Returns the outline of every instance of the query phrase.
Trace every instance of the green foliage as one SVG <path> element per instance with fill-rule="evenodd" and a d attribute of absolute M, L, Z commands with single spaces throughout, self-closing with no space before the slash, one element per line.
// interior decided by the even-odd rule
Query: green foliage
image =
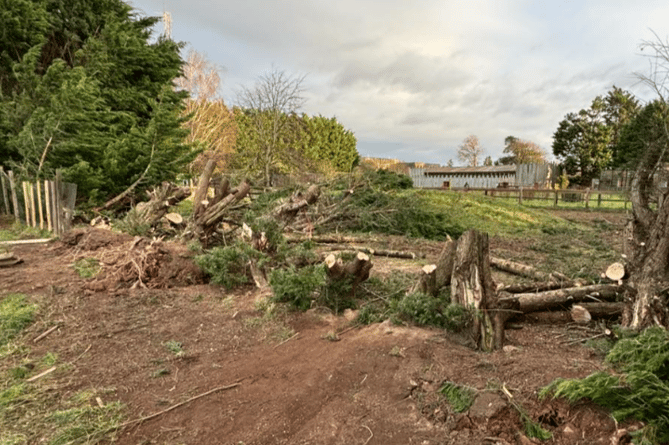
<path fill-rule="evenodd" d="M 102 407 L 94 406 L 76 406 L 71 408 L 55 411 L 50 415 L 48 420 L 54 425 L 56 429 L 49 443 L 51 445 L 71 445 L 96 443 L 106 437 L 110 431 L 114 431 L 122 421 L 123 407 L 119 402 L 117 402 L 107 404 Z"/>
<path fill-rule="evenodd" d="M 443 313 L 445 309 L 449 304 L 450 300 L 448 296 L 440 298 L 436 298 L 432 296 L 418 292 L 405 295 L 399 299 L 391 301 L 390 307 L 396 318 L 405 321 L 409 321 L 420 326 L 429 326 L 446 327 L 447 320 Z"/>
<path fill-rule="evenodd" d="M 2 8 L 1 23 L 11 24 L 11 33 L 3 33 L 1 46 L 18 52 L 0 54 L 0 152 L 11 154 L 0 161 L 23 177 L 52 176 L 57 168 L 62 170 L 66 181 L 78 183 L 78 197 L 97 202 L 123 191 L 142 175 L 143 179 L 135 193 L 165 180 L 172 179 L 196 154 L 181 142 L 185 135 L 180 114 L 186 93 L 175 91 L 171 81 L 180 74 L 182 62 L 179 53 L 180 45 L 165 38 L 151 39 L 151 29 L 159 18 L 141 18 L 134 14 L 131 7 L 120 0 L 103 0 L 95 2 L 72 1 L 66 8 L 57 2 L 28 2 L 11 0 L 12 7 Z M 26 13 L 26 3 L 34 10 Z"/>
<path fill-rule="evenodd" d="M 291 266 L 287 269 L 275 269 L 270 276 L 270 284 L 274 293 L 273 300 L 277 302 L 289 303 L 296 308 L 300 310 L 305 310 L 309 308 L 317 293 L 325 284 L 325 271 L 322 265 L 316 266 L 307 266 L 300 269 Z"/>
<path fill-rule="evenodd" d="M 8 342 L 12 340 L 17 335 L 28 325 L 32 322 L 37 306 L 28 302 L 26 296 L 19 294 L 10 294 L 4 296 L 0 302 L 0 348 L 4 348 Z"/>
<path fill-rule="evenodd" d="M 327 118 L 319 115 L 313 117 L 303 114 L 301 120 L 299 144 L 301 149 L 309 159 L 321 162 L 331 169 L 341 172 L 350 172 L 359 162 L 359 155 L 356 148 L 357 141 L 353 133 L 345 128 L 336 118 Z"/>
<path fill-rule="evenodd" d="M 474 402 L 477 394 L 477 392 L 474 388 L 458 385 L 452 382 L 445 381 L 439 391 L 446 399 L 456 413 L 461 413 L 467 411 Z"/>
<path fill-rule="evenodd" d="M 211 277 L 211 282 L 223 286 L 227 289 L 231 289 L 237 286 L 245 284 L 250 281 L 249 261 L 253 260 L 261 260 L 265 256 L 243 242 L 239 242 L 231 246 L 214 248 L 209 252 L 195 257 L 196 264 L 206 273 Z"/>
<path fill-rule="evenodd" d="M 171 341 L 168 341 L 163 344 L 166 349 L 173 354 L 178 357 L 180 357 L 184 355 L 185 354 L 182 343 L 174 340 L 169 340 Z"/>
<path fill-rule="evenodd" d="M 658 327 L 650 327 L 636 337 L 622 339 L 613 347 L 605 360 L 614 365 L 618 373 L 597 372 L 581 380 L 567 379 L 558 379 L 540 391 L 540 396 L 564 397 L 571 402 L 586 398 L 611 410 L 614 418 L 619 422 L 631 417 L 644 421 L 647 425 L 642 434 L 646 435 L 652 443 L 664 443 L 669 441 L 669 414 L 666 408 L 669 404 L 669 334 L 665 329 Z"/>
<path fill-rule="evenodd" d="M 655 100 L 644 106 L 634 118 L 622 128 L 614 159 L 614 166 L 629 169 L 636 169 L 643 156 L 650 151 L 661 152 L 669 143 L 666 131 L 669 120 L 669 112 L 667 104 L 659 100 Z"/>
<path fill-rule="evenodd" d="M 581 185 L 590 185 L 591 180 L 598 177 L 603 169 L 611 165 L 619 137 L 620 130 L 636 113 L 638 109 L 638 102 L 630 93 L 615 87 L 604 98 L 599 96 L 594 99 L 589 109 L 583 109 L 576 113 L 568 113 L 560 123 L 554 135 L 553 154 L 562 161 L 568 175 L 576 178 Z"/>
<path fill-rule="evenodd" d="M 94 277 L 100 272 L 102 268 L 98 260 L 94 258 L 82 258 L 74 261 L 73 267 L 79 276 L 80 277 L 85 279 Z"/>
<path fill-rule="evenodd" d="M 115 222 L 114 225 L 117 230 L 132 236 L 147 236 L 151 229 L 151 225 L 145 222 L 136 208 L 132 208 L 122 219 Z"/>

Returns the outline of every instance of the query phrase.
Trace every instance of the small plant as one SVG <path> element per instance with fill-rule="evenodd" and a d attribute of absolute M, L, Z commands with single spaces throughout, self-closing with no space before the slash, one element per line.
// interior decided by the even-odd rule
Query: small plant
<path fill-rule="evenodd" d="M 133 236 L 146 236 L 151 229 L 151 225 L 144 222 L 137 211 L 133 207 L 126 215 L 124 219 L 116 221 L 114 225 L 117 230 Z"/>
<path fill-rule="evenodd" d="M 439 391 L 446 399 L 456 413 L 461 413 L 467 411 L 474 402 L 477 392 L 474 388 L 458 385 L 452 382 L 445 381 Z"/>
<path fill-rule="evenodd" d="M 185 355 L 182 345 L 180 342 L 173 340 L 169 340 L 171 341 L 168 341 L 163 344 L 166 349 L 177 357 L 181 357 Z"/>
<path fill-rule="evenodd" d="M 76 272 L 81 278 L 86 279 L 94 277 L 101 271 L 102 267 L 97 259 L 93 258 L 82 258 L 75 261 L 73 267 Z"/>
<path fill-rule="evenodd" d="M 390 356 L 397 357 L 405 357 L 405 356 L 404 352 L 405 348 L 402 348 L 396 345 L 391 349 L 391 350 L 389 353 Z"/>
<path fill-rule="evenodd" d="M 165 368 L 159 368 L 151 373 L 151 378 L 158 378 L 167 375 L 171 374 L 170 373 L 169 369 Z"/>
<path fill-rule="evenodd" d="M 334 331 L 329 331 L 321 337 L 322 339 L 333 342 L 339 341 L 340 339 L 336 332 Z"/>

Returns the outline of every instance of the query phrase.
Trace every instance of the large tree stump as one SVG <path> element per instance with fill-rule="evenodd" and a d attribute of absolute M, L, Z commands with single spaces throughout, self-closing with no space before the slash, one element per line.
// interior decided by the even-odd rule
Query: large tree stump
<path fill-rule="evenodd" d="M 470 333 L 478 348 L 485 351 L 502 348 L 504 341 L 504 323 L 510 313 L 507 308 L 500 307 L 491 273 L 489 254 L 489 243 L 487 234 L 471 230 L 462 235 L 457 242 L 450 281 L 452 302 L 473 309 L 476 314 L 473 318 Z"/>
<path fill-rule="evenodd" d="M 139 223 L 154 226 L 167 214 L 170 207 L 175 205 L 187 198 L 190 194 L 189 188 L 185 187 L 178 187 L 165 181 L 161 186 L 157 187 L 152 191 L 148 193 L 150 200 L 146 202 L 141 202 L 136 205 L 134 209 L 136 219 Z"/>
<path fill-rule="evenodd" d="M 368 255 L 359 251 L 355 258 L 345 263 L 333 254 L 328 255 L 325 260 L 326 269 L 328 278 L 331 281 L 343 283 L 350 286 L 349 296 L 354 297 L 357 286 L 362 282 L 368 279 L 373 265 Z"/>

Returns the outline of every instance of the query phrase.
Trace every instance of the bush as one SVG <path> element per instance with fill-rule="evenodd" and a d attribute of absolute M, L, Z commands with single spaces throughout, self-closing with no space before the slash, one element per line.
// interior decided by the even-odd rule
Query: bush
<path fill-rule="evenodd" d="M 563 397 L 572 402 L 586 398 L 612 411 L 612 416 L 619 422 L 631 417 L 644 422 L 648 425 L 635 434 L 635 443 L 646 440 L 652 443 L 669 443 L 669 414 L 667 410 L 669 403 L 669 333 L 665 329 L 658 327 L 650 327 L 636 337 L 622 339 L 613 347 L 606 357 L 606 361 L 612 364 L 616 370 L 616 375 L 605 372 L 597 372 L 583 379 L 558 379 L 541 390 L 540 396 Z"/>

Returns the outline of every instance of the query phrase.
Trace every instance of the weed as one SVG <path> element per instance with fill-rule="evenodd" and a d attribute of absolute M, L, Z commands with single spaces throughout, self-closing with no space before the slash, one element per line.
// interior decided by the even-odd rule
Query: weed
<path fill-rule="evenodd" d="M 402 348 L 396 345 L 391 349 L 391 350 L 389 353 L 390 356 L 397 357 L 405 357 L 405 356 L 404 352 L 405 348 Z"/>
<path fill-rule="evenodd" d="M 321 336 L 322 339 L 333 342 L 341 340 L 335 331 L 328 331 L 327 333 Z"/>
<path fill-rule="evenodd" d="M 151 373 L 151 378 L 158 378 L 170 374 L 170 370 L 166 368 L 159 368 Z"/>
<path fill-rule="evenodd" d="M 83 258 L 74 262 L 73 267 L 76 272 L 81 278 L 85 279 L 94 277 L 101 271 L 102 267 L 97 259 L 93 258 Z"/>
<path fill-rule="evenodd" d="M 183 349 L 182 343 L 179 342 L 174 340 L 166 341 L 163 345 L 166 349 L 177 357 L 181 357 L 185 355 L 185 351 Z"/>
<path fill-rule="evenodd" d="M 451 406 L 454 412 L 461 413 L 468 410 L 471 406 L 476 398 L 477 392 L 475 389 L 466 386 L 458 385 L 452 382 L 445 381 L 439 391 L 446 399 Z"/>

